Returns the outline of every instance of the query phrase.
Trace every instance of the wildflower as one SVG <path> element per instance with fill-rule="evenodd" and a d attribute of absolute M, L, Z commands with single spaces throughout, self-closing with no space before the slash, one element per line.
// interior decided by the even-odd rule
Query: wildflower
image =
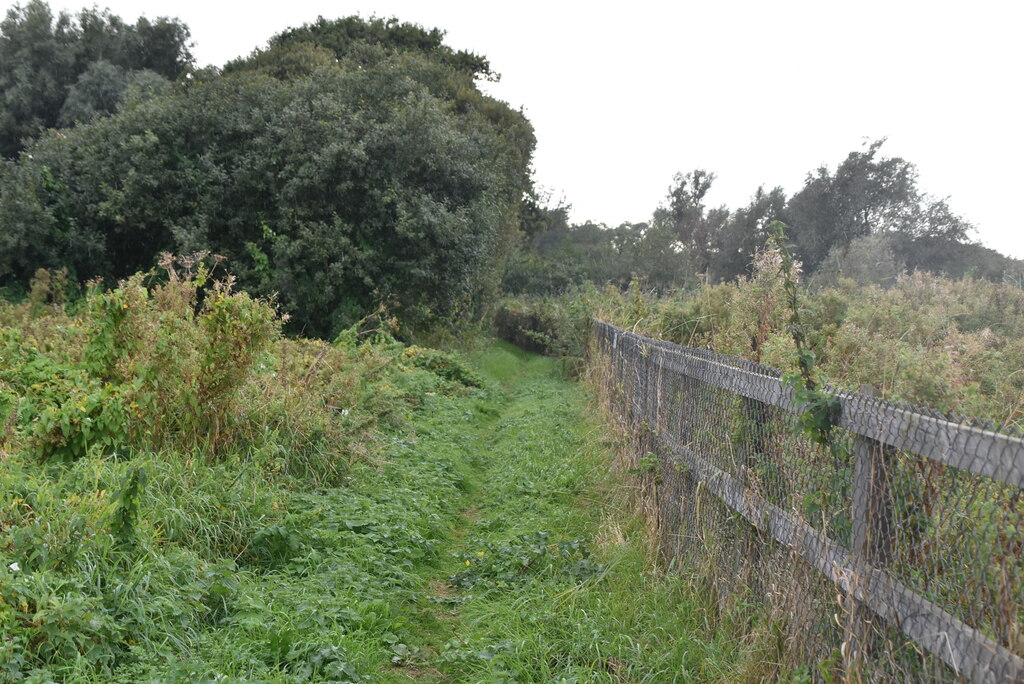
<path fill-rule="evenodd" d="M 470 566 L 472 562 L 471 560 L 467 559 L 465 562 L 465 564 L 466 566 Z"/>
<path fill-rule="evenodd" d="M 8 566 L 11 571 L 16 572 L 20 571 L 20 566 L 17 562 L 13 562 Z"/>
<path fill-rule="evenodd" d="M 485 552 L 484 551 L 480 551 L 475 554 L 479 557 L 483 557 L 485 554 Z"/>

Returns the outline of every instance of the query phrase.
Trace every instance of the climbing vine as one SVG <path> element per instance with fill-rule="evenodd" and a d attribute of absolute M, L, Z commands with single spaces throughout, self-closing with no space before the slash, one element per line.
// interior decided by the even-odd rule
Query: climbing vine
<path fill-rule="evenodd" d="M 784 224 L 775 221 L 771 240 L 781 255 L 780 270 L 789 317 L 787 329 L 794 342 L 797 371 L 785 374 L 782 380 L 793 392 L 798 414 L 797 425 L 812 441 L 826 448 L 836 466 L 827 483 L 805 496 L 802 502 L 803 513 L 810 519 L 820 519 L 825 529 L 840 543 L 848 544 L 851 532 L 851 521 L 845 505 L 849 492 L 852 475 L 847 444 L 834 438 L 833 430 L 841 414 L 841 404 L 835 395 L 822 389 L 814 351 L 808 344 L 808 327 L 801 304 L 796 274 L 798 267 L 786 242 Z"/>
<path fill-rule="evenodd" d="M 804 322 L 796 274 L 797 267 L 786 241 L 784 224 L 776 220 L 772 225 L 773 235 L 770 239 L 781 255 L 780 273 L 783 283 L 786 305 L 789 311 L 788 330 L 794 342 L 797 371 L 783 375 L 784 384 L 793 390 L 799 413 L 799 426 L 815 443 L 832 447 L 831 432 L 839 417 L 842 405 L 834 395 L 820 389 L 815 351 L 808 345 L 807 334 L 809 326 Z"/>

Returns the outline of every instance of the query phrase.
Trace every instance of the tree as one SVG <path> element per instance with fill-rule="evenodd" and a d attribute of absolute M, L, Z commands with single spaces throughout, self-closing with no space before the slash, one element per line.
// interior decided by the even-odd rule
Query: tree
<path fill-rule="evenodd" d="M 676 174 L 668 195 L 668 206 L 660 212 L 655 212 L 655 227 L 667 221 L 673 226 L 678 244 L 691 254 L 698 273 L 707 273 L 711 263 L 715 242 L 729 216 L 728 210 L 722 207 L 707 211 L 703 201 L 716 176 L 704 170 L 698 169 L 685 174 Z"/>
<path fill-rule="evenodd" d="M 803 188 L 791 198 L 786 208 L 785 218 L 798 255 L 807 270 L 814 271 L 833 247 L 849 244 L 852 240 L 877 232 L 911 231 L 919 199 L 916 187 L 916 170 L 912 164 L 900 158 L 884 158 L 878 154 L 885 139 L 868 144 L 865 151 L 852 151 L 833 174 L 824 166 L 808 176 Z"/>
<path fill-rule="evenodd" d="M 885 241 L 863 243 L 858 252 L 868 244 L 872 253 L 876 253 L 882 244 L 893 253 L 891 259 L 879 257 L 881 263 L 901 264 L 910 270 L 919 269 L 954 274 L 962 271 L 956 264 L 972 250 L 963 251 L 973 227 L 967 221 L 953 213 L 944 199 L 935 199 L 924 194 L 917 188 L 917 170 L 913 164 L 900 158 L 885 158 L 879 153 L 885 139 L 868 144 L 865 150 L 852 152 L 837 168 L 834 175 L 824 166 L 808 177 L 804 187 L 790 199 L 785 211 L 785 217 L 800 256 L 808 271 L 847 262 L 846 248 L 857 240 L 873 235 L 891 236 Z M 891 268 L 887 266 L 881 270 L 887 273 Z"/>
<path fill-rule="evenodd" d="M 160 18 L 152 22 L 142 17 L 133 26 L 106 11 L 83 9 L 75 18 L 64 11 L 55 16 L 43 0 L 32 0 L 25 5 L 11 8 L 0 26 L 0 153 L 7 157 L 16 155 L 25 140 L 37 135 L 44 129 L 86 120 L 114 111 L 126 91 L 125 84 L 133 73 L 147 71 L 173 81 L 192 64 L 188 28 L 176 19 Z"/>
<path fill-rule="evenodd" d="M 212 74 L 192 77 L 168 92 L 73 129 L 42 137 L 0 175 L 0 216 L 11 220 L 12 248 L 0 263 L 0 283 L 24 280 L 39 266 L 70 266 L 77 277 L 116 278 L 151 267 L 159 252 L 207 250 L 224 256 L 244 287 L 259 295 L 277 292 L 296 330 L 326 337 L 353 323 L 390 296 L 407 327 L 454 322 L 473 316 L 496 289 L 505 258 L 519 231 L 521 200 L 528 191 L 533 129 L 522 115 L 472 89 L 472 78 L 425 54 L 390 51 L 381 46 L 363 46 L 363 61 L 333 60 L 311 70 L 266 75 L 260 61 L 222 77 Z M 448 81 L 469 84 L 454 102 L 443 97 Z"/>
<path fill-rule="evenodd" d="M 832 248 L 810 280 L 814 288 L 836 287 L 842 279 L 849 279 L 862 286 L 875 284 L 887 287 L 894 285 L 898 277 L 907 270 L 907 264 L 899 256 L 899 235 L 891 233 L 875 233 L 854 239 L 850 243 Z"/>
<path fill-rule="evenodd" d="M 69 90 L 57 118 L 57 124 L 63 128 L 79 123 L 91 121 L 99 116 L 112 114 L 122 101 L 128 86 L 128 79 L 124 70 L 106 60 L 99 60 L 92 63 Z"/>
<path fill-rule="evenodd" d="M 764 246 L 771 235 L 770 225 L 784 215 L 786 203 L 786 195 L 779 186 L 766 193 L 763 187 L 759 187 L 748 205 L 731 213 L 719 233 L 712 236 L 713 256 L 710 266 L 711 280 L 716 281 L 730 280 L 741 274 L 749 274 L 755 252 Z"/>

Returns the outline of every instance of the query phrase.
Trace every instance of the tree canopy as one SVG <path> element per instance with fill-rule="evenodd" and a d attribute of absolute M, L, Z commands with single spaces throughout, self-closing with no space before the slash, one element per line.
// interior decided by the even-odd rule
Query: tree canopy
<path fill-rule="evenodd" d="M 445 32 L 437 28 L 429 29 L 393 18 L 383 19 L 374 17 L 369 19 L 351 16 L 334 20 L 319 17 L 316 22 L 287 30 L 275 36 L 270 42 L 271 48 L 280 48 L 302 44 L 310 44 L 332 51 L 339 60 L 361 58 L 367 45 L 380 47 L 389 52 L 417 53 L 469 76 L 495 80 L 499 77 L 491 70 L 489 62 L 485 57 L 466 51 L 455 51 L 443 43 Z"/>
<path fill-rule="evenodd" d="M 308 41 L 271 40 L 271 47 L 236 62 L 224 73 L 198 72 L 162 95 L 126 106 L 112 116 L 38 139 L 16 163 L 8 163 L 0 178 L 0 218 L 7 228 L 0 246 L 0 281 L 25 281 L 37 267 L 68 266 L 77 278 L 118 278 L 153 265 L 159 253 L 206 251 L 224 256 L 243 286 L 258 294 L 278 293 L 295 329 L 314 335 L 330 335 L 360 318 L 388 297 L 408 326 L 457 320 L 472 314 L 498 285 L 502 263 L 518 229 L 521 199 L 530 191 L 530 162 L 534 141 L 532 127 L 522 114 L 480 93 L 474 82 L 475 72 L 450 64 L 445 49 L 406 49 L 406 26 L 385 22 L 391 33 L 370 32 L 373 40 L 347 46 L 359 59 L 327 52 L 320 32 L 332 38 L 335 24 L 322 21 L 295 31 Z M 363 20 L 349 19 L 340 23 L 350 28 Z"/>
<path fill-rule="evenodd" d="M 15 156 L 25 142 L 45 129 L 88 121 L 98 115 L 112 113 L 122 101 L 134 74 L 142 72 L 169 80 L 175 80 L 192 65 L 188 28 L 178 20 L 162 17 L 152 21 L 142 16 L 132 25 L 106 10 L 84 9 L 74 16 L 66 12 L 55 14 L 43 0 L 31 0 L 26 4 L 13 6 L 0 24 L 0 153 L 7 157 Z"/>
<path fill-rule="evenodd" d="M 10 9 L 0 27 L 0 144 L 7 158 L 0 169 L 0 288 L 22 287 L 38 268 L 66 268 L 78 282 L 98 276 L 112 281 L 156 264 L 161 252 L 215 254 L 225 257 L 242 285 L 257 295 L 278 295 L 295 331 L 328 337 L 387 301 L 408 328 L 472 319 L 500 290 L 551 294 L 586 281 L 625 286 L 635 278 L 663 291 L 746 276 L 773 220 L 783 220 L 806 274 L 824 283 L 844 276 L 884 284 L 906 269 L 999 278 L 1008 260 L 969 241 L 971 226 L 942 200 L 919 190 L 914 164 L 882 153 L 884 139 L 852 152 L 835 167 L 816 168 L 790 198 L 781 188 L 760 187 L 740 209 L 709 205 L 716 174 L 701 168 L 675 175 L 663 201 L 647 221 L 610 227 L 593 223 L 570 225 L 568 206 L 545 206 L 531 184 L 534 131 L 523 113 L 480 92 L 481 79 L 498 79 L 486 57 L 446 46 L 443 32 L 389 18 L 326 18 L 281 32 L 247 56 L 219 68 L 193 69 L 188 28 L 176 19 L 138 20 L 132 24 L 97 8 L 56 15 L 40 0 Z"/>

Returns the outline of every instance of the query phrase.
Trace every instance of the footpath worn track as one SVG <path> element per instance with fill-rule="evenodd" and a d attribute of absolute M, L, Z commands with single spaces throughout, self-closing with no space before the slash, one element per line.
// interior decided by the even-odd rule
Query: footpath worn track
<path fill-rule="evenodd" d="M 637 475 L 613 472 L 614 443 L 591 415 L 594 411 L 582 387 L 561 377 L 552 361 L 502 345 L 474 355 L 475 367 L 494 383 L 491 389 L 438 406 L 419 420 L 417 450 L 450 461 L 452 470 L 461 474 L 457 495 L 449 498 L 449 525 L 436 542 L 436 553 L 418 566 L 419 592 L 406 605 L 410 624 L 391 666 L 380 671 L 381 681 L 524 682 L 642 682 L 729 681 L 737 674 L 730 666 L 743 649 L 729 637 L 706 639 L 707 634 L 728 632 L 728 624 L 709 624 L 704 608 L 693 604 L 684 578 L 667 576 L 656 571 L 644 524 L 630 512 L 626 490 Z"/>
<path fill-rule="evenodd" d="M 113 682 L 623 682 L 756 681 L 762 677 L 738 669 L 737 662 L 759 662 L 737 638 L 736 614 L 693 598 L 715 593 L 695 591 L 692 576 L 659 572 L 643 521 L 631 513 L 628 493 L 642 475 L 614 469 L 615 441 L 601 425 L 582 385 L 562 378 L 554 361 L 496 343 L 469 357 L 484 386 L 459 392 L 421 387 L 419 407 L 405 411 L 402 423 L 380 435 L 382 449 L 352 464 L 346 487 L 289 493 L 274 505 L 281 514 L 256 539 L 268 555 L 259 566 L 214 576 L 212 566 L 203 569 L 225 608 L 200 629 L 168 640 L 164 651 L 143 650 L 108 676 L 68 676 L 64 682 Z M 410 383 L 424 379 L 410 372 Z"/>

